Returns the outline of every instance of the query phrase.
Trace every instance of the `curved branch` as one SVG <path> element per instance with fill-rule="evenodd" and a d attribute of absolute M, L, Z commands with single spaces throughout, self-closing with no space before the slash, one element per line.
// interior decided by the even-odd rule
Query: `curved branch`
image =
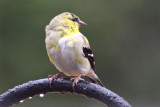
<path fill-rule="evenodd" d="M 89 98 L 93 98 L 98 100 L 108 105 L 108 107 L 131 107 L 131 105 L 121 97 L 113 92 L 105 88 L 95 84 L 84 81 L 80 81 L 74 88 L 74 90 L 73 91 L 72 84 L 72 83 L 69 78 L 59 78 L 56 80 L 55 81 L 52 88 L 50 88 L 50 81 L 46 78 L 44 79 L 42 79 L 31 81 L 28 82 L 10 89 L 4 93 L 0 95 L 0 107 L 7 107 L 11 106 L 20 102 L 20 101 L 38 94 L 45 94 L 49 92 L 53 92 L 68 93 L 79 94 L 87 96 Z"/>

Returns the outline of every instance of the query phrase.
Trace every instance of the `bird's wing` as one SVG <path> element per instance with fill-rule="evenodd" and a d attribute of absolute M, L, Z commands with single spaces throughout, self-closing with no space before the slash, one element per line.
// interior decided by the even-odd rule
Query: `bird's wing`
<path fill-rule="evenodd" d="M 95 70 L 95 65 L 94 56 L 91 49 L 89 45 L 89 43 L 86 37 L 84 35 L 83 37 L 84 42 L 85 40 L 84 44 L 85 44 L 83 47 L 83 56 L 88 59 L 89 62 L 91 67 L 93 70 L 94 72 Z M 91 82 L 98 84 L 104 87 L 105 87 L 102 83 L 101 81 L 95 73 L 92 73 L 92 74 L 88 76 L 90 78 Z"/>
<path fill-rule="evenodd" d="M 95 65 L 94 56 L 90 48 L 84 47 L 83 46 L 83 51 L 84 57 L 86 57 L 90 63 L 92 69 L 95 71 Z"/>
<path fill-rule="evenodd" d="M 95 71 L 95 65 L 94 56 L 91 49 L 90 48 L 89 42 L 88 41 L 86 37 L 84 36 L 83 35 L 84 42 L 85 40 L 85 45 L 83 47 L 83 54 L 85 58 L 87 58 L 90 63 L 92 69 Z"/>

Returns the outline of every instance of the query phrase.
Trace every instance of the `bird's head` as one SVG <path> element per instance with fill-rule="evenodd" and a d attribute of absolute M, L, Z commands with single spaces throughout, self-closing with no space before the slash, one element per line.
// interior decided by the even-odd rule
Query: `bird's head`
<path fill-rule="evenodd" d="M 79 31 L 79 27 L 82 26 L 87 25 L 85 22 L 81 21 L 79 17 L 72 13 L 68 12 L 63 12 L 65 13 L 62 13 L 56 16 L 51 22 L 51 24 L 57 27 L 57 28 L 62 30 L 63 28 L 63 30 L 66 29 L 64 30 L 69 29 L 67 30 L 71 32 L 75 32 Z"/>
<path fill-rule="evenodd" d="M 69 26 L 71 24 L 77 24 L 78 26 L 82 26 L 87 25 L 85 22 L 81 21 L 79 17 L 72 13 L 68 12 L 65 12 L 57 16 L 61 19 L 62 19 L 62 22 L 63 20 L 65 24 Z"/>

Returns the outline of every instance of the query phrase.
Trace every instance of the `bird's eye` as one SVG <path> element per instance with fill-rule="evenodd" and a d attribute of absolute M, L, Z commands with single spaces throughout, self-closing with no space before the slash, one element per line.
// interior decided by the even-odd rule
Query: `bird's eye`
<path fill-rule="evenodd" d="M 73 18 L 70 20 L 74 21 L 78 21 L 78 18 Z"/>

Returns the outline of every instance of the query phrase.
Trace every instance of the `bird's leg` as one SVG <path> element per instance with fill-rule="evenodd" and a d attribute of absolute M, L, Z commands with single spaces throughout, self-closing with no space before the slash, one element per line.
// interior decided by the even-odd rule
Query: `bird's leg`
<path fill-rule="evenodd" d="M 81 74 L 76 77 L 69 79 L 72 81 L 73 79 L 72 87 L 74 90 L 74 86 L 78 84 L 77 83 L 80 81 L 78 80 L 85 80 L 81 78 L 82 74 Z"/>
<path fill-rule="evenodd" d="M 62 73 L 58 73 L 54 75 L 48 75 L 48 78 L 51 78 L 50 83 L 50 88 L 54 80 L 60 77 L 63 73 L 61 72 Z"/>

